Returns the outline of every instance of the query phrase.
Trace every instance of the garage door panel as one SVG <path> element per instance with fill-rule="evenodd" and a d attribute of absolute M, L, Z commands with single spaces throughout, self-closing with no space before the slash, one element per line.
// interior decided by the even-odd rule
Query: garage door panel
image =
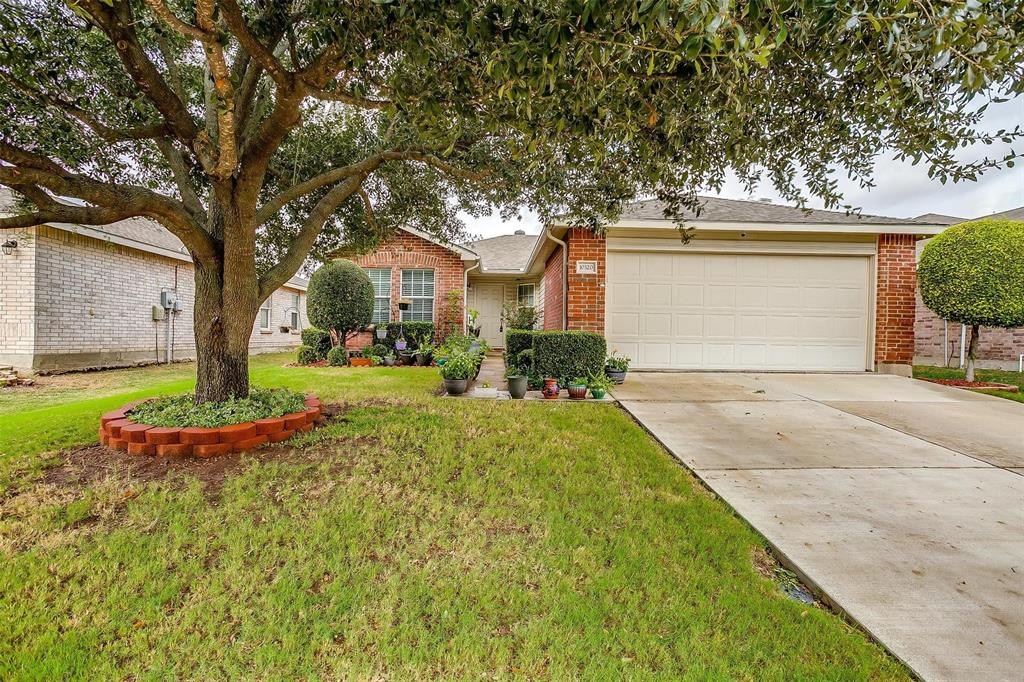
<path fill-rule="evenodd" d="M 869 283 L 869 259 L 862 256 L 830 256 L 612 252 L 608 256 L 609 290 L 607 320 L 608 344 L 633 358 L 636 368 L 820 370 L 863 370 L 867 358 Z"/>

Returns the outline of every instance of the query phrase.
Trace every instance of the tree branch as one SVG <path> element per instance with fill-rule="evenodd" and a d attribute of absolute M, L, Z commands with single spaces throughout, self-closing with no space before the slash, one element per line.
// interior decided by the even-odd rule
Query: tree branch
<path fill-rule="evenodd" d="M 44 209 L 31 213 L 17 215 L 4 218 L 0 218 L 0 229 L 26 228 L 55 222 L 62 223 L 71 223 L 85 225 L 105 225 L 136 216 L 131 210 L 93 207 L 66 206 L 53 203 L 61 208 Z"/>
<path fill-rule="evenodd" d="M 234 0 L 220 0 L 222 15 L 229 29 L 238 40 L 242 48 L 246 52 L 261 65 L 275 82 L 282 87 L 290 87 L 293 75 L 285 70 L 271 50 L 261 43 L 251 32 L 239 7 Z"/>
<path fill-rule="evenodd" d="M 94 118 L 85 111 L 62 99 L 37 90 L 10 74 L 0 71 L 0 78 L 27 96 L 36 100 L 45 106 L 59 110 L 73 119 L 85 125 L 105 141 L 109 143 L 137 140 L 152 139 L 168 134 L 168 126 L 164 123 L 146 124 L 124 129 L 110 127 Z"/>
<path fill-rule="evenodd" d="M 309 94 L 317 100 L 339 102 L 366 109 L 380 110 L 385 109 L 391 106 L 392 102 L 388 100 L 382 100 L 370 99 L 357 96 L 351 93 L 340 90 L 327 90 L 316 88 L 309 88 Z"/>
<path fill-rule="evenodd" d="M 333 188 L 322 198 L 317 203 L 293 240 L 285 254 L 276 265 L 271 268 L 260 277 L 260 300 L 264 300 L 294 275 L 305 260 L 329 217 L 342 203 L 358 191 L 365 176 L 361 174 L 349 179 Z"/>
<path fill-rule="evenodd" d="M 183 203 L 196 219 L 199 224 L 206 224 L 207 214 L 190 178 L 186 161 L 183 155 L 169 138 L 159 138 L 154 142 L 166 160 L 171 171 Z"/>
<path fill-rule="evenodd" d="M 331 170 L 292 186 L 277 195 L 260 208 L 256 215 L 255 220 L 256 225 L 261 225 L 273 217 L 280 210 L 290 202 L 316 190 L 336 183 L 353 176 L 361 174 L 367 175 L 374 170 L 385 160 L 383 155 L 374 155 L 355 164 Z"/>
<path fill-rule="evenodd" d="M 357 191 L 362 201 L 364 208 L 364 212 L 366 216 L 367 222 L 371 229 L 375 232 L 379 232 L 378 226 L 370 198 L 364 188 L 360 185 Z"/>

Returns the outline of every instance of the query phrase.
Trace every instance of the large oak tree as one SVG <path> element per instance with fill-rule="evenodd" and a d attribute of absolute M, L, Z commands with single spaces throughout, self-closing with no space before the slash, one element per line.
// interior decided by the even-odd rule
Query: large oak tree
<path fill-rule="evenodd" d="M 967 141 L 1019 138 L 1020 130 L 979 133 L 979 101 L 1021 93 L 1024 22 L 1018 0 L 831 2 L 819 0 L 691 1 L 645 0 L 289 0 L 0 0 L 0 181 L 25 199 L 17 215 L 0 219 L 0 228 L 15 229 L 52 221 L 100 225 L 138 215 L 156 220 L 182 240 L 196 263 L 195 333 L 198 352 L 197 401 L 219 400 L 248 393 L 247 340 L 260 303 L 312 257 L 340 246 L 367 248 L 404 222 L 451 240 L 460 237 L 459 208 L 475 213 L 527 205 L 546 218 L 561 212 L 597 229 L 639 192 L 666 198 L 669 217 L 694 204 L 695 189 L 719 186 L 730 169 L 752 187 L 763 176 L 790 200 L 802 201 L 801 183 L 830 206 L 841 205 L 834 176 L 839 171 L 869 185 L 873 161 L 881 151 L 929 164 L 942 180 L 970 178 L 1010 157 L 959 163 L 953 153 Z"/>

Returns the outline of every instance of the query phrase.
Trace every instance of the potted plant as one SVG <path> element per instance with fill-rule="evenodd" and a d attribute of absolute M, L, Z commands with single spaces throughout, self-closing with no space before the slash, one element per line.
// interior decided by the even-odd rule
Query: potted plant
<path fill-rule="evenodd" d="M 396 340 L 394 346 L 397 351 L 402 351 L 406 350 L 407 346 L 407 341 L 403 338 L 405 337 L 400 335 Z"/>
<path fill-rule="evenodd" d="M 561 389 L 558 384 L 558 380 L 555 378 L 545 378 L 543 383 L 542 394 L 544 399 L 553 400 L 558 398 Z"/>
<path fill-rule="evenodd" d="M 610 378 L 603 374 L 599 374 L 588 377 L 587 385 L 593 398 L 597 400 L 603 400 L 608 390 L 612 385 L 612 382 Z"/>
<path fill-rule="evenodd" d="M 428 343 L 424 343 L 416 350 L 416 363 L 420 366 L 426 366 L 430 364 L 433 357 L 434 347 Z"/>
<path fill-rule="evenodd" d="M 356 351 L 350 354 L 349 363 L 350 367 L 369 367 L 373 365 L 373 363 L 370 356 L 363 355 L 362 352 Z"/>
<path fill-rule="evenodd" d="M 386 338 L 388 331 L 386 327 L 379 327 L 375 329 L 376 338 L 381 341 L 382 341 Z"/>
<path fill-rule="evenodd" d="M 466 390 L 470 380 L 476 369 L 476 359 L 466 353 L 455 353 L 449 357 L 447 362 L 439 368 L 439 372 L 444 381 L 445 390 L 450 395 L 462 395 Z"/>
<path fill-rule="evenodd" d="M 395 358 L 393 353 L 389 352 L 381 357 L 382 364 L 387 367 L 391 367 L 395 365 Z"/>
<path fill-rule="evenodd" d="M 624 383 L 631 359 L 627 357 L 619 355 L 613 349 L 613 353 L 606 359 L 605 368 L 605 373 L 613 384 L 620 384 Z"/>
<path fill-rule="evenodd" d="M 528 379 L 527 375 L 521 372 L 518 368 L 513 367 L 506 370 L 506 376 L 509 392 L 512 399 L 523 399 L 527 393 L 528 387 Z"/>
<path fill-rule="evenodd" d="M 568 387 L 568 393 L 571 400 L 582 400 L 586 398 L 588 387 L 586 378 L 576 377 L 569 382 Z"/>

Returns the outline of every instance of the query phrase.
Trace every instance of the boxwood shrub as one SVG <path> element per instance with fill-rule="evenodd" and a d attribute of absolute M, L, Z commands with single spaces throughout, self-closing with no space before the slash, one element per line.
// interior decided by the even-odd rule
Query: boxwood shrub
<path fill-rule="evenodd" d="M 301 339 L 303 346 L 307 346 L 313 349 L 316 354 L 315 360 L 325 359 L 332 345 L 330 335 L 327 331 L 318 328 L 311 327 L 301 330 Z"/>
<path fill-rule="evenodd" d="M 532 349 L 534 369 L 543 377 L 556 377 L 561 384 L 574 378 L 602 374 L 608 346 L 603 336 L 592 332 L 576 331 L 538 331 L 510 330 L 506 335 L 506 355 L 508 364 L 513 364 L 521 355 L 524 350 Z"/>
<path fill-rule="evenodd" d="M 432 322 L 418 321 L 407 321 L 405 322 L 392 322 L 385 325 L 388 334 L 383 341 L 374 341 L 387 345 L 389 349 L 394 350 L 394 346 L 400 332 L 404 335 L 408 345 L 406 350 L 414 350 L 424 343 L 431 343 L 435 333 L 435 327 Z"/>
<path fill-rule="evenodd" d="M 347 358 L 346 347 L 340 345 L 330 349 L 330 350 L 327 354 L 328 365 L 333 366 L 342 366 L 347 365 Z"/>
<path fill-rule="evenodd" d="M 300 365 L 307 365 L 316 362 L 324 358 L 324 356 L 319 355 L 316 349 L 311 346 L 305 345 L 300 345 L 297 351 L 297 360 Z"/>

